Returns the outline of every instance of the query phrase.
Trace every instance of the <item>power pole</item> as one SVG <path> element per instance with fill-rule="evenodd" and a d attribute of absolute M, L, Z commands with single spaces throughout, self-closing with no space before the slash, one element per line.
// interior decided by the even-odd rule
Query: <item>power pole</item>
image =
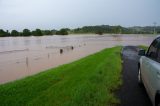
<path fill-rule="evenodd" d="M 154 34 L 156 34 L 156 27 L 157 23 L 156 22 L 152 23 L 154 24 Z"/>

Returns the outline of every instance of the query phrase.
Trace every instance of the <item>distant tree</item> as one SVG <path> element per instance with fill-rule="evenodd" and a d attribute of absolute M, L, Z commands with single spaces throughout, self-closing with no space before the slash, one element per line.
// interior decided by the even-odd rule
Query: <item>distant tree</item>
<path fill-rule="evenodd" d="M 58 35 L 68 35 L 68 28 L 62 28 L 64 29 L 61 29 L 55 33 Z"/>
<path fill-rule="evenodd" d="M 24 29 L 22 33 L 23 36 L 30 36 L 31 34 L 30 30 L 28 29 Z"/>
<path fill-rule="evenodd" d="M 10 36 L 11 35 L 7 29 L 6 34 L 6 36 Z"/>
<path fill-rule="evenodd" d="M 81 28 L 75 28 L 77 29 L 73 29 L 73 33 L 80 33 L 81 32 Z"/>
<path fill-rule="evenodd" d="M 11 36 L 19 36 L 20 34 L 18 31 L 14 30 L 11 31 Z"/>
<path fill-rule="evenodd" d="M 43 35 L 52 35 L 52 31 L 48 30 L 44 30 L 42 31 Z"/>
<path fill-rule="evenodd" d="M 52 35 L 55 35 L 57 31 L 58 30 L 52 29 L 54 30 L 51 30 Z"/>
<path fill-rule="evenodd" d="M 4 30 L 0 29 L 0 37 L 4 37 L 8 35 L 7 34 Z"/>
<path fill-rule="evenodd" d="M 67 28 L 62 28 L 69 32 L 71 29 Z"/>
<path fill-rule="evenodd" d="M 32 35 L 37 36 L 42 36 L 43 35 L 41 30 L 39 29 L 34 30 L 36 31 L 32 31 Z"/>
<path fill-rule="evenodd" d="M 122 27 L 120 26 L 114 26 L 113 29 L 113 33 L 118 34 L 120 34 L 122 31 Z"/>

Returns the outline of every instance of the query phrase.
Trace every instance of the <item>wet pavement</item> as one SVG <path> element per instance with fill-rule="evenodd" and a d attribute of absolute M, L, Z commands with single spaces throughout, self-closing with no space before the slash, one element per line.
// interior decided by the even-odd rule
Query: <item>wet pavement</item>
<path fill-rule="evenodd" d="M 148 96 L 144 87 L 145 86 L 139 86 L 138 83 L 138 77 L 137 79 L 138 73 L 138 60 L 139 62 L 138 50 L 139 48 L 135 46 L 127 46 L 123 48 L 122 52 L 123 66 L 123 70 L 122 75 L 123 82 L 122 86 L 118 92 L 118 94 L 117 94 L 120 99 L 121 103 L 120 106 L 152 106 L 151 102 Z"/>

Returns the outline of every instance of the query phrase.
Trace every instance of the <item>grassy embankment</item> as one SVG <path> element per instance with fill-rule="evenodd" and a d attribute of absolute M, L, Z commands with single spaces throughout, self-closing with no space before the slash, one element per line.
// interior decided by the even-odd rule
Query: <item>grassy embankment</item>
<path fill-rule="evenodd" d="M 142 45 L 138 46 L 138 47 L 147 51 L 148 49 L 148 47 L 143 45 Z"/>
<path fill-rule="evenodd" d="M 26 78 L 3 85 L 0 85 L 0 105 L 11 106 L 20 106 L 33 105 L 40 106 L 38 105 L 59 106 L 96 106 L 109 106 L 118 103 L 118 101 L 113 92 L 122 84 L 121 77 L 121 62 L 120 53 L 121 47 L 113 47 L 115 48 L 106 49 L 102 51 L 79 60 L 72 63 L 61 66 Z"/>

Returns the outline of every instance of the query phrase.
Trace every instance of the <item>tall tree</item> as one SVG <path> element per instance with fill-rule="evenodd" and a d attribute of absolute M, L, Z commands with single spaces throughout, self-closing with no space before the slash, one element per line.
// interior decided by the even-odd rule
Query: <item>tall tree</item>
<path fill-rule="evenodd" d="M 20 34 L 18 31 L 14 30 L 11 31 L 11 36 L 19 36 Z"/>
<path fill-rule="evenodd" d="M 36 31 L 32 31 L 32 35 L 37 36 L 42 36 L 43 35 L 41 30 L 39 29 L 34 30 Z"/>
<path fill-rule="evenodd" d="M 49 30 L 44 30 L 42 31 L 43 35 L 52 35 L 52 32 Z"/>
<path fill-rule="evenodd" d="M 30 30 L 28 29 L 24 29 L 22 35 L 25 36 L 30 36 L 31 34 Z"/>
<path fill-rule="evenodd" d="M 62 28 L 64 29 L 61 29 L 55 33 L 58 35 L 68 35 L 68 30 L 70 29 L 66 28 Z"/>
<path fill-rule="evenodd" d="M 5 37 L 7 35 L 5 31 L 1 29 L 0 30 L 0 37 Z"/>

